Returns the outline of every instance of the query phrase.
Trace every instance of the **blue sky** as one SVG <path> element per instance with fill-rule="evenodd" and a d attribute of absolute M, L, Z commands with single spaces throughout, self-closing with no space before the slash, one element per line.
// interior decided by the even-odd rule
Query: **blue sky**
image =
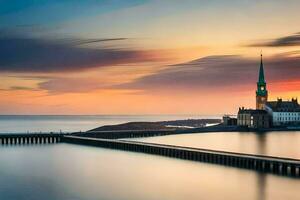
<path fill-rule="evenodd" d="M 5 0 L 0 0 L 0 114 L 50 114 L 177 114 L 198 113 L 205 114 L 234 113 L 240 105 L 250 107 L 254 105 L 254 93 L 261 50 L 262 49 L 266 66 L 266 78 L 270 88 L 270 98 L 275 99 L 279 96 L 294 97 L 300 95 L 300 21 L 299 0 L 184 0 Z M 54 105 L 66 105 L 58 108 Z"/>
<path fill-rule="evenodd" d="M 16 0 L 0 0 L 0 18 L 1 26 L 7 26 L 9 27 L 27 25 L 48 25 L 62 22 L 67 20 L 79 18 L 96 14 L 101 14 L 109 12 L 123 8 L 134 6 L 145 3 L 145 0 L 28 0 L 24 1 Z"/>

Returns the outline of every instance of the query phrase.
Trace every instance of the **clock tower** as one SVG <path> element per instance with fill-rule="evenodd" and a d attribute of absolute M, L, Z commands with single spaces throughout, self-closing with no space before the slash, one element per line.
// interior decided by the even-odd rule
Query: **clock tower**
<path fill-rule="evenodd" d="M 259 72 L 259 78 L 257 83 L 256 98 L 256 109 L 261 110 L 263 110 L 268 98 L 268 92 L 266 86 L 266 84 L 264 76 L 264 71 L 262 57 L 262 53 L 261 56 L 261 60 Z"/>

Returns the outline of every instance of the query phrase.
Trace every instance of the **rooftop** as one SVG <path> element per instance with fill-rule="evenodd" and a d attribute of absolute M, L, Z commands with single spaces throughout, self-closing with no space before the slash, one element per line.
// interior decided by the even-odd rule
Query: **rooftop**
<path fill-rule="evenodd" d="M 272 109 L 273 111 L 278 112 L 300 112 L 300 106 L 297 99 L 293 99 L 290 101 L 284 101 L 281 99 L 277 99 L 277 101 L 268 101 L 266 104 L 266 106 Z"/>
<path fill-rule="evenodd" d="M 246 109 L 242 107 L 243 108 L 239 108 L 239 112 L 237 113 L 242 114 L 267 114 L 267 111 L 263 110 L 253 109 Z"/>

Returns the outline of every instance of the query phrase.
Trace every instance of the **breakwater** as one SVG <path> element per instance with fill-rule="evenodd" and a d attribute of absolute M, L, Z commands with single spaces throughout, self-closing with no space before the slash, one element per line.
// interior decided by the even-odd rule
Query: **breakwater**
<path fill-rule="evenodd" d="M 0 144 L 6 145 L 23 144 L 44 144 L 55 143 L 60 142 L 62 137 L 63 137 L 63 134 L 1 134 L 0 137 Z"/>
<path fill-rule="evenodd" d="M 206 149 L 194 148 L 179 146 L 158 144 L 152 143 L 132 141 L 117 139 L 93 138 L 62 134 L 2 134 L 0 137 L 0 144 L 5 145 L 30 144 L 48 144 L 62 142 L 73 144 L 86 145 L 119 150 L 137 152 L 163 156 L 187 160 L 210 163 L 253 170 L 268 173 L 292 177 L 300 178 L 300 160 L 287 158 L 267 156 L 249 154 L 232 152 L 221 151 Z"/>
<path fill-rule="evenodd" d="M 74 136 L 64 136 L 61 141 L 63 142 L 74 144 L 86 145 L 112 149 L 136 152 L 151 154 L 170 157 L 175 158 L 209 163 L 254 170 L 266 173 L 270 173 L 274 174 L 300 178 L 300 160 L 286 158 L 266 156 L 248 154 L 231 152 L 211 150 L 207 149 L 191 148 L 178 146 L 149 143 L 132 141 L 120 140 L 103 139 L 99 138 L 93 138 Z"/>

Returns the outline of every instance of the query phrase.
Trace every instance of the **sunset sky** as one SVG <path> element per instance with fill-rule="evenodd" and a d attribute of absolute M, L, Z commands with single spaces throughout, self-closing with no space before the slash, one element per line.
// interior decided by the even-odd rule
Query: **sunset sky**
<path fill-rule="evenodd" d="M 263 52 L 266 79 L 270 99 L 300 97 L 300 0 L 184 0 L 23 0 L 0 0 L 0 114 L 188 114 L 211 115 L 234 114 L 240 106 L 255 107 L 255 94 L 261 51 Z"/>

